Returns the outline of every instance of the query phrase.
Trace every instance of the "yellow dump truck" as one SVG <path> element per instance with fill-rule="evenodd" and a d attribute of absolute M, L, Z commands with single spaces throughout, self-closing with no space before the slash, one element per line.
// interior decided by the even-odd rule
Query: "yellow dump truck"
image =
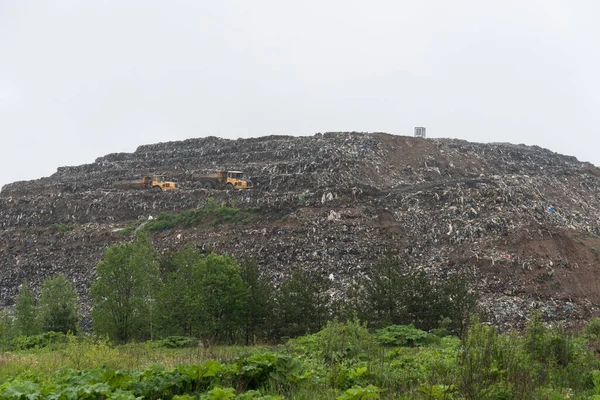
<path fill-rule="evenodd" d="M 213 175 L 197 176 L 196 180 L 201 183 L 202 187 L 208 189 L 222 189 L 227 190 L 250 189 L 254 187 L 250 180 L 244 178 L 243 172 L 239 171 L 221 171 Z"/>
<path fill-rule="evenodd" d="M 165 191 L 174 190 L 178 189 L 177 183 L 171 181 L 167 181 L 165 175 L 155 175 L 151 176 L 145 176 L 138 180 L 134 180 L 118 181 L 113 183 L 113 187 L 119 189 L 149 189 Z"/>

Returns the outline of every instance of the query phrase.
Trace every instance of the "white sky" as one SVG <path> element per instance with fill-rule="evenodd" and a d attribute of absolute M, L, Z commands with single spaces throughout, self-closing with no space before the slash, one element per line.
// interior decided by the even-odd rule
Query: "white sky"
<path fill-rule="evenodd" d="M 59 166 L 84 164 L 110 152 L 134 151 L 137 145 L 211 135 L 232 138 L 278 134 L 307 135 L 328 131 L 381 131 L 412 136 L 413 126 L 427 126 L 428 137 L 450 137 L 483 142 L 496 141 L 535 144 L 600 165 L 600 45 L 600 2 L 593 0 L 439 0 L 435 1 L 273 0 L 110 0 L 92 1 L 70 0 L 0 0 L 0 132 L 3 144 L 0 184 L 51 175 Z"/>

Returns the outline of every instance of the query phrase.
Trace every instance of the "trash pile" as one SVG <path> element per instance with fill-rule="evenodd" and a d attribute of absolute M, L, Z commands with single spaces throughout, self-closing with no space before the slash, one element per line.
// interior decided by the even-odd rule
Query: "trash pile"
<path fill-rule="evenodd" d="M 590 164 L 534 146 L 503 144 L 481 144 L 449 139 L 424 139 L 389 135 L 388 133 L 323 133 L 308 137 L 271 136 L 252 139 L 227 140 L 214 137 L 141 146 L 133 153 L 110 154 L 86 165 L 60 168 L 52 177 L 6 185 L 0 193 L 0 305 L 9 308 L 24 277 L 36 291 L 44 278 L 62 272 L 74 281 L 85 303 L 94 268 L 106 246 L 129 239 L 118 231 L 164 212 L 173 213 L 200 207 L 210 198 L 233 207 L 256 209 L 258 217 L 245 224 L 200 225 L 153 233 L 150 237 L 161 251 L 193 244 L 198 248 L 231 254 L 238 258 L 252 257 L 279 282 L 295 266 L 319 271 L 333 284 L 335 295 L 341 297 L 352 280 L 370 271 L 380 258 L 389 254 L 398 259 L 404 268 L 419 268 L 438 281 L 458 272 L 465 272 L 482 295 L 481 304 L 492 322 L 503 328 L 521 327 L 531 307 L 541 309 L 547 319 L 574 324 L 599 313 L 600 294 L 595 283 L 600 257 L 600 170 Z M 199 189 L 193 177 L 222 169 L 240 169 L 257 185 L 255 190 L 245 192 Z M 111 190 L 111 182 L 160 171 L 176 178 L 184 189 L 172 192 Z"/>

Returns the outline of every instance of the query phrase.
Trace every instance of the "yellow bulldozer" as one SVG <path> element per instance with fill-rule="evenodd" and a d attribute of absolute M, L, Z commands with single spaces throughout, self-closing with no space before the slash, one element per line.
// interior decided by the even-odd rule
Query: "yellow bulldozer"
<path fill-rule="evenodd" d="M 118 181 L 113 183 L 113 187 L 119 189 L 150 189 L 163 191 L 176 190 L 179 188 L 178 184 L 171 181 L 167 181 L 165 175 L 160 175 L 156 174 L 151 176 L 145 176 L 140 179 L 136 180 L 132 180 Z"/>
<path fill-rule="evenodd" d="M 249 189 L 253 188 L 253 183 L 249 180 L 245 178 L 243 172 L 230 170 L 231 171 L 221 171 L 212 175 L 196 176 L 195 180 L 201 183 L 201 187 L 208 189 L 221 189 L 228 190 Z"/>

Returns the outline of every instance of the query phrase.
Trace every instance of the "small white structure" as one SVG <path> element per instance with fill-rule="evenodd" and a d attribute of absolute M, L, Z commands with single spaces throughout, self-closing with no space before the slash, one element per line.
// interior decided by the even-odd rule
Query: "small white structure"
<path fill-rule="evenodd" d="M 426 128 L 424 127 L 415 127 L 414 130 L 414 137 L 426 138 Z"/>

